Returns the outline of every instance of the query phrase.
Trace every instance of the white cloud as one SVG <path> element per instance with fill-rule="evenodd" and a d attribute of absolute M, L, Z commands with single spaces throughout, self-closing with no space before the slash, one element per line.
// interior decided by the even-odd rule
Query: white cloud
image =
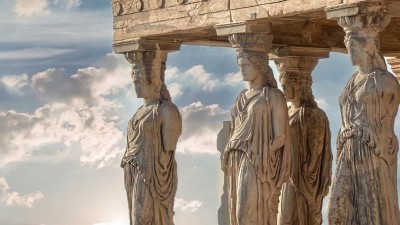
<path fill-rule="evenodd" d="M 51 69 L 32 75 L 31 89 L 45 104 L 30 114 L 11 111 L 0 113 L 0 167 L 12 162 L 31 159 L 33 152 L 39 152 L 44 147 L 51 145 L 57 145 L 60 149 L 54 149 L 54 155 L 58 151 L 68 149 L 75 143 L 81 146 L 80 162 L 92 164 L 100 168 L 105 166 L 112 159 L 123 152 L 124 138 L 122 132 L 117 128 L 117 124 L 121 119 L 117 111 L 120 107 L 120 103 L 116 100 L 109 100 L 109 95 L 124 91 L 132 83 L 129 75 L 129 67 L 121 56 L 109 55 L 104 60 L 107 67 L 98 69 L 91 67 L 78 70 L 76 74 L 71 76 L 63 70 Z"/>
<path fill-rule="evenodd" d="M 324 110 L 326 110 L 330 108 L 328 102 L 323 98 L 315 98 L 315 100 L 320 108 Z"/>
<path fill-rule="evenodd" d="M 177 79 L 179 76 L 179 69 L 176 67 L 168 67 L 165 71 L 165 81 L 167 82 L 171 80 Z"/>
<path fill-rule="evenodd" d="M 225 82 L 229 84 L 234 85 L 240 83 L 244 83 L 243 79 L 240 72 L 236 72 L 238 73 L 230 73 L 225 76 Z"/>
<path fill-rule="evenodd" d="M 203 202 L 198 200 L 188 201 L 185 200 L 180 198 L 175 198 L 174 208 L 176 209 L 180 209 L 181 211 L 186 212 L 187 211 L 192 213 L 197 211 L 203 204 Z"/>
<path fill-rule="evenodd" d="M 0 78 L 0 83 L 2 83 L 10 90 L 18 91 L 20 89 L 28 85 L 28 78 L 27 74 L 22 74 L 20 75 L 7 75 Z"/>
<path fill-rule="evenodd" d="M 66 0 L 66 7 L 69 9 L 78 7 L 82 4 L 81 1 L 82 0 Z"/>
<path fill-rule="evenodd" d="M 42 2 L 47 4 L 41 12 L 39 9 L 37 13 L 29 13 L 21 9 L 16 10 L 15 0 L 0 1 L 0 8 L 4 9 L 0 14 L 0 29 L 5 31 L 0 37 L 0 43 L 5 46 L 39 46 L 45 49 L 63 49 L 73 47 L 78 51 L 93 48 L 98 48 L 110 45 L 112 37 L 113 30 L 108 28 L 111 22 L 109 17 L 104 15 L 110 12 L 108 8 L 104 7 L 94 10 L 66 10 L 67 5 L 64 0 L 57 4 L 50 4 L 50 1 L 40 0 L 19 0 L 19 2 L 28 5 L 27 8 L 37 8 L 38 4 L 35 2 Z M 12 7 L 14 10 L 7 11 L 6 9 Z M 20 17 L 17 17 L 17 12 L 19 12 Z M 35 55 L 41 55 L 40 51 Z M 47 15 L 45 16 L 36 16 L 38 15 Z M 28 54 L 34 54 L 33 51 Z"/>
<path fill-rule="evenodd" d="M 219 82 L 218 79 L 212 79 L 211 74 L 205 71 L 203 65 L 196 65 L 185 72 L 185 76 L 186 75 L 190 76 L 197 80 L 198 83 L 202 85 L 203 85 L 203 90 L 208 91 L 213 91 L 216 86 L 217 86 Z"/>
<path fill-rule="evenodd" d="M 218 133 L 222 128 L 223 121 L 229 119 L 229 111 L 221 108 L 216 104 L 204 106 L 201 102 L 196 102 L 191 104 L 180 109 L 182 115 L 183 121 L 183 131 L 178 143 L 177 150 L 178 152 L 189 153 L 196 153 L 219 154 L 217 147 L 217 139 Z"/>
<path fill-rule="evenodd" d="M 70 9 L 78 7 L 82 4 L 81 0 L 55 0 L 52 2 L 56 5 L 62 5 L 66 7 L 64 8 Z"/>
<path fill-rule="evenodd" d="M 32 207 L 34 202 L 35 202 L 43 198 L 44 196 L 41 192 L 37 191 L 38 192 L 28 194 L 26 195 L 22 195 L 17 192 L 11 192 L 8 184 L 4 177 L 0 177 L 0 191 L 2 192 L 1 196 L 0 201 L 1 202 L 8 206 L 17 205 L 27 207 Z"/>
<path fill-rule="evenodd" d="M 47 0 L 16 0 L 16 4 L 14 10 L 15 13 L 20 17 L 31 17 L 37 15 L 44 15 L 49 13 L 48 8 L 48 4 Z"/>
<path fill-rule="evenodd" d="M 182 90 L 182 85 L 178 83 L 172 83 L 168 85 L 168 89 L 172 98 L 179 96 L 181 96 L 183 94 L 181 88 Z"/>
<path fill-rule="evenodd" d="M 179 96 L 189 89 L 192 93 L 196 92 L 201 91 L 213 92 L 219 89 L 235 87 L 236 88 L 241 88 L 245 86 L 245 82 L 243 82 L 242 78 L 239 72 L 237 73 L 230 73 L 226 74 L 222 80 L 218 79 L 215 74 L 210 73 L 206 71 L 203 65 L 197 65 L 192 67 L 185 71 L 181 71 L 176 67 L 170 67 L 166 69 L 165 76 L 166 83 L 172 95 Z"/>
<path fill-rule="evenodd" d="M 42 59 L 54 57 L 73 52 L 75 50 L 69 49 L 64 49 L 44 48 L 34 48 L 32 49 L 26 49 L 10 51 L 1 51 L 0 54 L 0 60 L 25 60 L 38 59 Z"/>

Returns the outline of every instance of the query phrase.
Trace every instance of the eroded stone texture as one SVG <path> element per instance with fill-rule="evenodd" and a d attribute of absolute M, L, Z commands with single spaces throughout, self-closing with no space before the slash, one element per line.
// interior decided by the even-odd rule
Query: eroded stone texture
<path fill-rule="evenodd" d="M 346 32 L 345 41 L 352 64 L 356 66 L 358 71 L 350 78 L 339 99 L 342 117 L 342 124 L 338 135 L 337 146 L 337 167 L 329 207 L 329 225 L 346 225 L 350 224 L 365 225 L 400 225 L 397 186 L 397 163 L 398 141 L 394 131 L 394 122 L 400 100 L 400 85 L 394 76 L 388 72 L 385 61 L 379 49 L 379 38 L 378 33 L 384 29 L 389 22 L 390 18 L 384 15 L 384 10 L 379 7 L 379 3 L 371 3 L 360 8 L 359 13 L 354 15 L 344 15 L 337 18 L 339 24 Z"/>
<path fill-rule="evenodd" d="M 290 148 L 288 140 L 289 133 L 287 109 L 285 97 L 279 89 L 268 64 L 268 53 L 271 49 L 272 35 L 267 33 L 241 33 L 231 35 L 229 38 L 232 44 L 237 50 L 237 61 L 244 81 L 248 82 L 249 88 L 240 92 L 231 111 L 232 118 L 231 131 L 224 155 L 224 168 L 226 172 L 228 181 L 230 225 L 275 225 L 277 221 L 278 205 L 282 184 L 288 180 L 290 163 Z"/>
<path fill-rule="evenodd" d="M 113 8 L 114 51 L 122 54 L 121 46 L 130 46 L 130 40 L 138 38 L 149 40 L 166 41 L 172 42 L 176 41 L 193 44 L 229 47 L 230 43 L 227 37 L 221 37 L 213 30 L 214 25 L 247 22 L 263 23 L 267 21 L 272 24 L 272 30 L 274 34 L 274 46 L 287 46 L 332 48 L 332 51 L 345 52 L 342 30 L 335 21 L 327 20 L 324 8 L 341 4 L 347 5 L 351 4 L 356 5 L 367 0 L 112 0 Z M 400 2 L 396 0 L 370 0 L 384 3 L 388 14 L 392 17 L 392 22 L 382 34 L 381 47 L 385 54 L 398 54 L 400 47 L 400 43 L 398 39 L 400 32 L 398 25 L 400 21 Z M 348 10 L 357 12 L 357 7 L 353 7 Z"/>
<path fill-rule="evenodd" d="M 221 198 L 221 204 L 219 209 L 218 210 L 218 225 L 230 225 L 229 208 L 228 186 L 227 176 L 226 175 L 224 170 L 224 175 L 223 192 Z M 221 168 L 223 168 L 223 157 L 225 149 L 226 143 L 228 142 L 231 124 L 231 122 L 229 121 L 224 121 L 223 123 L 223 127 L 218 134 L 217 141 L 217 148 L 220 153 L 221 153 L 220 157 L 221 163 Z"/>
<path fill-rule="evenodd" d="M 329 123 L 326 114 L 318 107 L 311 90 L 312 80 L 311 73 L 319 59 L 311 57 L 283 57 L 275 60 L 278 69 L 280 73 L 280 81 L 287 101 L 291 102 L 289 109 L 289 122 L 291 137 L 292 155 L 291 166 L 290 181 L 285 184 L 282 193 L 282 200 L 278 225 L 322 225 L 322 217 L 321 210 L 324 196 L 327 195 L 331 181 L 331 173 L 332 159 Z"/>
<path fill-rule="evenodd" d="M 128 125 L 126 150 L 120 166 L 124 169 L 125 177 L 125 185 L 128 201 L 130 220 L 130 225 L 173 225 L 173 219 L 174 211 L 173 207 L 175 195 L 177 188 L 177 170 L 175 158 L 175 151 L 177 142 L 181 132 L 182 126 L 181 117 L 177 107 L 172 102 L 168 91 L 164 83 L 164 77 L 165 65 L 167 54 L 162 51 L 148 51 L 138 52 L 139 51 L 126 53 L 126 57 L 132 64 L 132 76 L 135 86 L 135 90 L 138 98 L 143 98 L 144 103 L 133 116 Z"/>

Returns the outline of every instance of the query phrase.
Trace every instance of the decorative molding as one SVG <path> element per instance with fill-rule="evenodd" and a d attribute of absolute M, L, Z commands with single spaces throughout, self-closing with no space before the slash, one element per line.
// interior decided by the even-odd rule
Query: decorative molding
<path fill-rule="evenodd" d="M 139 38 L 134 38 L 136 39 L 132 39 L 119 42 L 115 42 L 113 45 L 114 52 L 117 53 L 123 53 L 133 51 L 153 51 L 157 50 L 172 51 L 176 51 L 180 50 L 181 42 L 167 41 L 154 40 L 150 40 Z"/>
<path fill-rule="evenodd" d="M 327 19 L 336 19 L 342 17 L 360 15 L 370 15 L 371 13 L 375 14 L 379 14 L 381 15 L 386 14 L 386 9 L 385 5 L 381 2 L 359 2 L 357 3 L 345 4 L 341 4 L 325 8 L 326 16 L 327 14 Z"/>
<path fill-rule="evenodd" d="M 123 11 L 124 10 L 121 2 L 117 1 L 113 1 L 112 6 L 113 4 L 113 14 L 114 16 L 118 16 L 122 15 Z"/>
<path fill-rule="evenodd" d="M 218 24 L 214 26 L 215 30 L 216 28 L 217 36 L 225 36 L 237 33 L 271 33 L 271 24 L 269 23 L 256 23 L 249 21 L 245 21 L 243 22 L 237 22 L 226 24 Z"/>
<path fill-rule="evenodd" d="M 290 46 L 277 46 L 279 47 L 274 47 L 269 55 L 270 59 L 274 59 L 272 60 L 278 59 L 284 57 L 302 57 L 302 56 L 306 57 L 325 58 L 329 58 L 329 56 L 331 49 L 329 48 L 314 48 L 310 47 Z"/>

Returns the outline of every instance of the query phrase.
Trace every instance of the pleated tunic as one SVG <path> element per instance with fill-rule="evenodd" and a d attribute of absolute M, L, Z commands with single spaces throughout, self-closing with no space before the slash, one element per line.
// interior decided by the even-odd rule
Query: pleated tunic
<path fill-rule="evenodd" d="M 291 137 L 292 155 L 291 180 L 284 185 L 282 196 L 281 213 L 279 225 L 321 225 L 322 221 L 322 216 L 321 211 L 323 199 L 328 193 L 331 182 L 331 174 L 332 158 L 329 123 L 325 113 L 317 107 L 307 106 L 302 106 L 289 115 L 289 122 Z"/>
<path fill-rule="evenodd" d="M 337 148 L 337 168 L 330 201 L 329 220 L 330 225 L 400 225 L 397 186 L 397 162 L 398 142 L 394 130 L 394 121 L 399 104 L 400 88 L 399 84 L 393 75 L 385 71 L 377 69 L 372 73 L 367 75 L 359 82 L 355 83 L 356 73 L 348 82 L 339 99 L 342 117 L 342 125 L 338 135 Z"/>
<path fill-rule="evenodd" d="M 177 189 L 177 167 L 174 155 L 175 155 L 176 144 L 181 132 L 181 118 L 177 107 L 170 101 L 159 100 L 158 103 L 147 106 L 142 106 L 132 118 L 128 124 L 127 145 L 126 151 L 121 164 L 124 169 L 125 179 L 125 185 L 128 201 L 131 225 L 173 225 L 173 218 L 174 212 L 173 207 L 175 194 Z"/>
<path fill-rule="evenodd" d="M 271 145 L 274 139 L 273 123 L 286 123 L 286 137 L 288 137 L 288 121 L 273 121 L 273 113 L 274 107 L 286 107 L 286 101 L 283 94 L 277 88 L 267 88 L 250 98 L 246 98 L 245 94 L 246 90 L 243 90 L 239 95 L 232 110 L 232 124 L 230 136 L 225 152 L 224 158 L 228 179 L 228 186 L 230 221 L 230 225 L 276 225 L 280 192 L 283 182 L 287 180 L 289 175 L 289 160 L 290 156 L 288 143 L 278 149 L 272 149 Z"/>

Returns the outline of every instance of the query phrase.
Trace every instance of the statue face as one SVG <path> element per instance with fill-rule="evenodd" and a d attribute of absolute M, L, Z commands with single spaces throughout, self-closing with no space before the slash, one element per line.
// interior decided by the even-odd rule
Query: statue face
<path fill-rule="evenodd" d="M 346 38 L 345 43 L 346 47 L 348 51 L 349 56 L 353 66 L 357 66 L 362 64 L 363 60 L 363 57 L 366 57 L 365 50 L 366 50 L 362 43 L 362 42 L 363 41 L 353 37 L 351 37 L 347 39 Z"/>
<path fill-rule="evenodd" d="M 151 84 L 147 84 L 144 80 L 137 75 L 135 75 L 134 78 L 133 82 L 135 87 L 135 90 L 137 98 L 147 98 L 152 96 L 153 87 Z"/>
<path fill-rule="evenodd" d="M 281 85 L 284 93 L 286 97 L 287 101 L 292 101 L 299 97 L 300 88 L 292 82 L 284 78 L 282 78 L 281 81 Z"/>
<path fill-rule="evenodd" d="M 259 74 L 259 71 L 255 68 L 253 63 L 246 58 L 239 58 L 238 63 L 242 77 L 244 81 L 252 81 L 256 79 Z"/>

